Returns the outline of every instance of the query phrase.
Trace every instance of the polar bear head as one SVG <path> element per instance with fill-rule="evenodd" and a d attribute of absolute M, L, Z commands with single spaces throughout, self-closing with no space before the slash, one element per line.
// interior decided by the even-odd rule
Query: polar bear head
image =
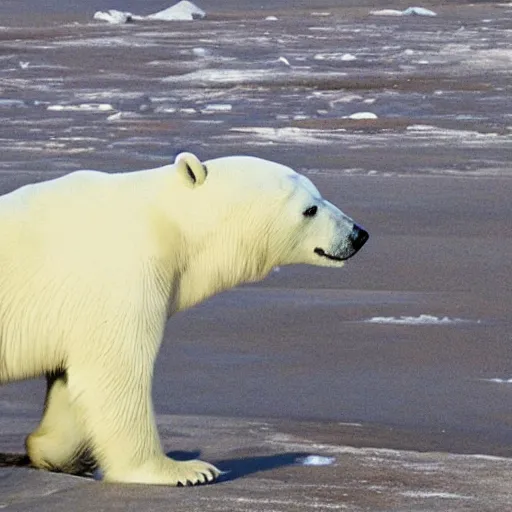
<path fill-rule="evenodd" d="M 335 206 L 323 198 L 317 189 L 308 178 L 281 164 L 249 156 L 230 156 L 201 162 L 192 153 L 181 153 L 175 160 L 176 177 L 181 183 L 181 195 L 177 204 L 180 209 L 172 214 L 186 228 L 187 248 L 193 251 L 189 258 L 203 257 L 203 268 L 215 269 L 217 276 L 232 276 L 236 282 L 253 281 L 263 278 L 273 267 L 291 264 L 307 264 L 329 267 L 340 267 L 364 245 L 369 234 Z"/>

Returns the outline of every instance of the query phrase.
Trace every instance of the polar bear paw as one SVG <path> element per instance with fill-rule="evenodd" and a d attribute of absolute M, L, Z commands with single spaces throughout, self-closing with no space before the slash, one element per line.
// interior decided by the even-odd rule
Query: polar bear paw
<path fill-rule="evenodd" d="M 223 473 L 212 464 L 199 460 L 179 461 L 163 456 L 156 460 L 145 464 L 138 469 L 127 474 L 117 474 L 107 470 L 105 476 L 105 481 L 124 483 L 136 483 L 160 485 L 181 486 L 190 486 L 211 483 Z"/>
<path fill-rule="evenodd" d="M 180 486 L 199 485 L 213 482 L 216 479 L 223 473 L 217 468 L 211 464 L 200 460 L 191 460 L 189 461 L 172 461 L 176 463 L 175 474 L 175 479 L 172 483 L 172 485 Z"/>

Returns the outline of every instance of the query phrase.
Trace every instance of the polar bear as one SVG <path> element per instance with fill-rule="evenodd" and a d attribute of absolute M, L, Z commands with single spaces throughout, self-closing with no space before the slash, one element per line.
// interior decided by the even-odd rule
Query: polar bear
<path fill-rule="evenodd" d="M 188 485 L 210 482 L 220 474 L 218 469 L 204 461 L 176 461 L 165 456 L 160 446 L 151 397 L 153 368 L 167 319 L 174 313 L 190 307 L 219 292 L 245 282 L 261 280 L 277 265 L 301 263 L 340 268 L 368 239 L 368 233 L 324 198 L 307 178 L 282 165 L 253 157 L 237 156 L 214 159 L 203 163 L 191 153 L 180 153 L 173 164 L 149 170 L 112 174 L 93 171 L 79 171 L 50 181 L 26 186 L 0 197 L 0 383 L 46 375 L 47 391 L 42 421 L 26 440 L 26 450 L 34 467 L 74 473 L 87 453 L 102 470 L 105 481 L 155 484 Z"/>

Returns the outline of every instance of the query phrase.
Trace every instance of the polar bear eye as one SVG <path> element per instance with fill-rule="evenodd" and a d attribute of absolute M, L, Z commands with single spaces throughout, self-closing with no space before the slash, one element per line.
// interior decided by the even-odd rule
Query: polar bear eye
<path fill-rule="evenodd" d="M 312 217 L 316 215 L 318 208 L 317 206 L 311 206 L 304 211 L 303 214 L 306 217 Z"/>

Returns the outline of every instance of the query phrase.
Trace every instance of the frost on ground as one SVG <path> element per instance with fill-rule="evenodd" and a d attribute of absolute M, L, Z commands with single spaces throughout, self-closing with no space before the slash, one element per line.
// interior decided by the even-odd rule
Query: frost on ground
<path fill-rule="evenodd" d="M 176 4 L 165 9 L 149 15 L 143 16 L 112 9 L 105 11 L 98 11 L 93 15 L 94 19 L 107 22 L 113 24 L 122 24 L 134 21 L 156 20 L 157 21 L 189 21 L 200 18 L 204 18 L 207 13 L 188 0 L 182 0 Z"/>
<path fill-rule="evenodd" d="M 422 314 L 416 317 L 411 316 L 389 317 L 375 317 L 365 320 L 364 323 L 381 324 L 406 325 L 450 325 L 469 322 L 468 321 L 460 318 L 440 317 L 424 314 Z"/>

